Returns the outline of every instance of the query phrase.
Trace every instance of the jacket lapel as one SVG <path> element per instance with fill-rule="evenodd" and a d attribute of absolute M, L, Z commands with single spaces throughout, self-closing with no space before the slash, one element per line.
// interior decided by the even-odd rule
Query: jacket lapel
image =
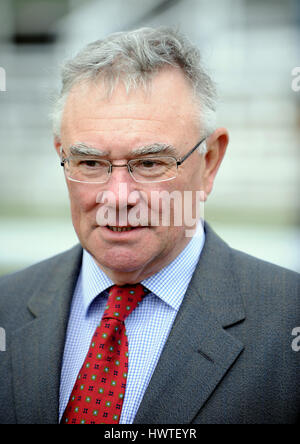
<path fill-rule="evenodd" d="M 47 281 L 43 283 L 42 287 L 36 288 L 29 303 L 29 309 L 35 318 L 16 333 L 11 344 L 13 379 L 16 407 L 17 423 L 53 424 L 58 422 L 59 390 L 61 365 L 64 348 L 64 343 L 70 304 L 80 268 L 82 251 L 80 247 L 76 247 L 60 257 L 60 261 L 53 269 L 49 268 Z"/>
<path fill-rule="evenodd" d="M 202 255 L 159 361 L 141 404 L 134 422 L 142 424 L 184 424 L 191 423 L 209 397 L 237 359 L 243 350 L 243 344 L 223 329 L 241 321 L 245 318 L 243 302 L 232 271 L 231 249 L 214 234 L 210 228 L 206 226 L 206 240 Z"/>

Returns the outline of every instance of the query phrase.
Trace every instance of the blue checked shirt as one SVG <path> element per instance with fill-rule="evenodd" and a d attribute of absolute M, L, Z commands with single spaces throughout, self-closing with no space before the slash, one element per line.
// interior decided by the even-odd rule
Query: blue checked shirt
<path fill-rule="evenodd" d="M 162 270 L 141 282 L 145 287 L 151 291 L 125 321 L 129 344 L 129 364 L 126 391 L 120 420 L 120 424 L 132 424 L 146 390 L 157 364 L 193 274 L 203 248 L 205 237 L 201 223 L 196 234 L 177 258 Z M 90 254 L 84 250 L 81 270 L 74 293 L 67 330 L 61 375 L 59 415 L 61 420 L 77 377 L 89 349 L 90 343 L 96 328 L 102 318 L 108 297 L 108 288 L 114 284 L 96 264 Z"/>

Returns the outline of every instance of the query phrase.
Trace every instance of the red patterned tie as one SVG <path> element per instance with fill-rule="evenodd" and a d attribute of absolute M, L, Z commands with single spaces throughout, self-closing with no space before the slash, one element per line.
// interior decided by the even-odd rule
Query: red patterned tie
<path fill-rule="evenodd" d="M 137 306 L 148 291 L 140 284 L 135 285 L 115 286 L 111 287 L 107 304 L 101 321 L 94 334 L 86 357 L 75 384 L 61 422 L 63 424 L 119 424 L 125 392 L 128 369 L 128 341 L 124 321 Z"/>

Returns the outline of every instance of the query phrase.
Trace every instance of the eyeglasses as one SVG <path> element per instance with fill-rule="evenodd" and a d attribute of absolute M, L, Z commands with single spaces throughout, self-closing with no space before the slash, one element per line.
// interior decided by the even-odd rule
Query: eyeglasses
<path fill-rule="evenodd" d="M 84 156 L 86 155 L 71 156 L 61 159 L 61 166 L 64 167 L 66 177 L 70 180 L 75 182 L 99 184 L 108 182 L 112 172 L 112 167 L 127 167 L 130 175 L 136 182 L 143 183 L 151 183 L 168 181 L 176 178 L 178 173 L 178 167 L 204 142 L 206 138 L 204 138 L 193 147 L 186 155 L 179 159 L 171 156 L 152 156 L 136 159 L 129 160 L 126 164 L 120 165 L 114 165 L 108 160 L 103 160 L 96 157 L 98 156 Z"/>

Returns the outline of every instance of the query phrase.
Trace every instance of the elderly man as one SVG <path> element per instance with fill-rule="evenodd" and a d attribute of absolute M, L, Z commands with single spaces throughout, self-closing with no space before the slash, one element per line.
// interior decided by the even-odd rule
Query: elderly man
<path fill-rule="evenodd" d="M 0 423 L 118 424 L 295 423 L 299 416 L 299 356 L 292 347 L 292 331 L 299 324 L 299 278 L 297 274 L 269 264 L 232 249 L 221 240 L 203 220 L 197 208 L 209 195 L 228 144 L 228 130 L 215 127 L 215 86 L 201 65 L 198 51 L 183 36 L 172 30 L 147 28 L 113 35 L 89 45 L 64 67 L 62 75 L 63 86 L 53 114 L 55 147 L 64 171 L 69 192 L 73 222 L 80 244 L 67 252 L 0 280 L 0 324 L 7 334 L 7 350 L 1 353 Z"/>

